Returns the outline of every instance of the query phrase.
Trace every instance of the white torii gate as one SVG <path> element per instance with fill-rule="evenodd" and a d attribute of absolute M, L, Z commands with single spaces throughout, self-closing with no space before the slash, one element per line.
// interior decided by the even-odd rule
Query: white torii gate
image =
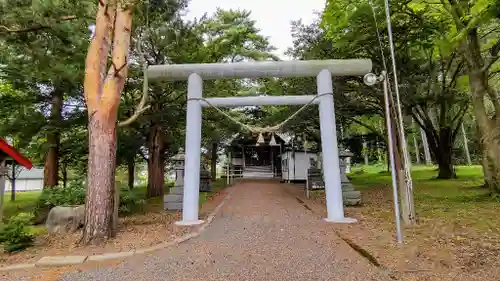
<path fill-rule="evenodd" d="M 234 107 L 252 105 L 294 105 L 312 103 L 319 104 L 319 110 L 322 150 L 322 157 L 327 209 L 327 216 L 326 221 L 340 223 L 353 223 L 355 219 L 344 217 L 339 161 L 333 94 L 332 76 L 360 76 L 369 73 L 372 67 L 371 59 L 352 59 L 350 60 L 273 61 L 251 62 L 224 64 L 220 63 L 204 64 L 158 65 L 148 67 L 147 75 L 150 80 L 188 80 L 188 92 L 185 150 L 185 173 L 183 201 L 183 219 L 175 224 L 182 225 L 195 225 L 203 222 L 198 216 L 200 173 L 202 107 L 208 106 L 208 101 L 212 106 L 223 107 Z M 202 100 L 203 80 L 238 78 L 282 77 L 310 77 L 317 76 L 317 94 L 320 98 L 313 95 L 293 96 L 226 97 L 222 98 L 206 98 L 206 102 Z"/>

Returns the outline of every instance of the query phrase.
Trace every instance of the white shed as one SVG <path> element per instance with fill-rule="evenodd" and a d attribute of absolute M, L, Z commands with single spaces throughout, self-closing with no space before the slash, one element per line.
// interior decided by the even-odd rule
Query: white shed
<path fill-rule="evenodd" d="M 318 162 L 318 153 L 314 152 L 295 151 L 295 152 L 290 151 L 286 151 L 281 154 L 282 168 L 282 179 L 286 182 L 302 181 L 306 181 L 307 175 L 307 171 L 311 166 L 311 160 Z"/>
<path fill-rule="evenodd" d="M 34 167 L 31 169 L 25 169 L 27 168 L 16 166 L 16 177 L 15 186 L 16 192 L 27 191 L 42 190 L 43 188 L 44 172 L 44 168 L 38 168 Z M 6 179 L 5 188 L 6 191 L 11 191 L 12 189 L 11 181 Z M 12 175 L 12 165 L 9 168 L 9 175 Z"/>

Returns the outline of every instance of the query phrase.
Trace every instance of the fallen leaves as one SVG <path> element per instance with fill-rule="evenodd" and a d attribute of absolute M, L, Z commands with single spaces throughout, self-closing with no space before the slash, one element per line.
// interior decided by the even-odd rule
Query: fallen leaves
<path fill-rule="evenodd" d="M 396 272 L 396 276 L 402 280 L 500 280 L 500 234 L 496 229 L 500 224 L 500 220 L 497 215 L 500 211 L 500 206 L 487 203 L 480 205 L 476 202 L 456 202 L 449 200 L 445 202 L 438 200 L 426 200 L 416 201 L 416 207 L 420 220 L 418 225 L 404 229 L 405 242 L 400 246 L 395 241 L 395 231 L 391 187 L 387 185 L 362 190 L 363 206 L 355 208 L 345 208 L 346 216 L 357 218 L 360 223 L 351 225 L 335 225 L 336 229 L 344 236 L 349 238 L 369 252 L 384 266 Z M 324 195 L 313 199 L 313 204 L 320 205 L 326 213 Z"/>

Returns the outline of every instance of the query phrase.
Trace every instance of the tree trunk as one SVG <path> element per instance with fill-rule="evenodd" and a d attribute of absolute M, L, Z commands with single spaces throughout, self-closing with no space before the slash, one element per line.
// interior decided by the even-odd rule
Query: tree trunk
<path fill-rule="evenodd" d="M 390 156 L 389 149 L 386 149 L 386 170 L 389 174 L 390 170 Z M 388 144 L 387 147 L 389 147 Z"/>
<path fill-rule="evenodd" d="M 468 140 L 464 126 L 463 121 L 461 124 L 461 131 L 463 139 L 464 151 L 466 157 L 467 165 L 472 165 L 472 163 L 469 150 L 468 144 Z"/>
<path fill-rule="evenodd" d="M 67 179 L 68 181 L 67 174 L 67 164 L 63 162 L 62 165 L 62 176 L 63 184 L 63 188 L 66 188 L 67 186 Z"/>
<path fill-rule="evenodd" d="M 218 156 L 217 152 L 218 148 L 218 144 L 217 142 L 213 142 L 212 144 L 211 153 L 211 177 L 212 181 L 216 181 L 217 179 L 217 164 Z"/>
<path fill-rule="evenodd" d="M 133 159 L 129 159 L 127 163 L 128 169 L 128 185 L 129 189 L 133 189 L 134 188 L 135 174 L 135 162 Z"/>
<path fill-rule="evenodd" d="M 115 202 L 115 177 L 116 155 L 116 123 L 109 120 L 106 115 L 98 111 L 89 115 L 89 151 L 88 174 L 87 178 L 88 186 L 86 195 L 85 214 L 85 225 L 83 231 L 82 242 L 86 244 L 91 243 L 100 243 L 115 235 L 113 231 L 113 221 Z"/>
<path fill-rule="evenodd" d="M 369 160 L 368 149 L 367 142 L 364 140 L 362 145 L 363 149 L 364 165 L 368 166 L 369 164 Z"/>
<path fill-rule="evenodd" d="M 60 136 L 59 127 L 62 121 L 62 113 L 63 95 L 61 91 L 56 89 L 52 94 L 51 110 L 51 114 L 49 120 L 49 130 L 47 134 L 47 142 L 48 150 L 45 157 L 44 172 L 44 187 L 54 187 L 58 185 L 59 160 L 59 156 Z"/>
<path fill-rule="evenodd" d="M 464 43 L 466 47 L 465 55 L 468 66 L 468 74 L 472 97 L 473 111 L 478 127 L 481 138 L 481 144 L 485 151 L 488 169 L 486 169 L 485 180 L 487 180 L 492 193 L 500 193 L 500 104 L 499 97 L 489 85 L 489 70 L 485 66 L 485 59 L 483 58 L 481 46 L 477 28 L 472 28 L 467 34 L 467 39 Z M 484 99 L 488 97 L 493 105 L 495 111 L 492 118 L 488 117 Z"/>
<path fill-rule="evenodd" d="M 443 149 L 440 153 L 436 155 L 436 159 L 438 166 L 439 171 L 438 174 L 437 178 L 440 179 L 448 179 L 455 178 L 456 174 L 452 163 L 452 153 L 451 149 L 441 148 Z"/>
<path fill-rule="evenodd" d="M 165 182 L 164 175 L 164 169 L 165 163 L 164 158 L 165 148 L 165 144 L 162 136 L 163 136 L 161 129 L 159 125 L 152 125 L 150 129 L 148 144 L 149 155 L 148 162 L 148 177 L 147 196 L 148 198 L 160 196 L 164 194 L 163 190 Z"/>
<path fill-rule="evenodd" d="M 484 144 L 480 141 L 479 145 L 481 153 L 481 164 L 483 168 L 484 186 L 485 187 L 490 189 L 494 185 L 492 171 L 491 171 L 488 159 L 488 154 L 485 147 L 484 148 Z M 483 136 L 479 136 L 479 138 L 481 141 L 482 137 Z M 480 131 L 478 127 L 478 132 Z"/>
<path fill-rule="evenodd" d="M 115 211 L 120 203 L 116 199 L 117 194 L 115 184 L 116 154 L 116 135 L 117 117 L 121 94 L 127 77 L 130 42 L 130 32 L 132 28 L 132 4 L 118 1 L 112 1 L 100 0 L 98 4 L 95 26 L 85 63 L 84 94 L 89 116 L 89 145 L 87 186 L 84 227 L 81 242 L 85 244 L 102 242 L 108 238 L 114 236 L 118 219 Z M 106 69 L 111 49 L 111 68 Z"/>
<path fill-rule="evenodd" d="M 432 161 L 430 153 L 429 145 L 427 137 L 425 131 L 421 128 L 420 127 L 420 132 L 422 144 L 423 146 L 425 162 L 426 165 L 432 165 Z"/>
<path fill-rule="evenodd" d="M 420 164 L 420 157 L 419 144 L 417 141 L 417 136 L 418 126 L 415 125 L 415 121 L 412 118 L 412 125 L 415 130 L 415 131 L 413 134 L 413 140 L 415 152 L 416 160 L 416 164 Z"/>
<path fill-rule="evenodd" d="M 483 74 L 473 73 L 473 75 L 469 75 L 469 78 L 471 86 L 473 99 L 473 111 L 476 118 L 479 130 L 479 134 L 481 135 L 481 145 L 484 149 L 484 160 L 487 166 L 485 170 L 485 180 L 493 193 L 500 193 L 500 140 L 499 125 L 496 119 L 490 119 L 487 115 L 484 103 L 484 96 L 488 85 L 487 79 Z"/>
<path fill-rule="evenodd" d="M 434 155 L 438 166 L 438 174 L 437 178 L 442 179 L 450 179 L 456 177 L 452 161 L 453 151 L 454 138 L 452 136 L 452 128 L 441 128 L 437 134 L 433 134 L 433 128 L 426 128 L 425 132 L 428 142 L 430 149 Z"/>

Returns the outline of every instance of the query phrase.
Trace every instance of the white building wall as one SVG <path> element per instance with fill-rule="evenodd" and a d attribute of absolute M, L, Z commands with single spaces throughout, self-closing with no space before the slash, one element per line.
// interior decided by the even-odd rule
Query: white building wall
<path fill-rule="evenodd" d="M 243 158 L 232 158 L 232 165 L 244 166 L 243 165 Z"/>
<path fill-rule="evenodd" d="M 296 151 L 294 156 L 291 151 L 287 151 L 282 154 L 282 179 L 286 181 L 297 181 L 306 180 L 307 176 L 307 171 L 310 167 L 310 159 L 315 159 L 313 160 L 318 161 L 318 154 L 309 152 L 303 152 Z"/>
<path fill-rule="evenodd" d="M 36 168 L 34 167 L 30 170 L 23 168 L 18 173 L 16 180 L 16 191 L 28 191 L 43 190 L 43 168 Z M 5 191 L 11 191 L 12 187 L 10 179 L 6 178 L 5 188 L 6 187 Z M 9 175 L 11 175 L 12 171 L 9 171 Z"/>

